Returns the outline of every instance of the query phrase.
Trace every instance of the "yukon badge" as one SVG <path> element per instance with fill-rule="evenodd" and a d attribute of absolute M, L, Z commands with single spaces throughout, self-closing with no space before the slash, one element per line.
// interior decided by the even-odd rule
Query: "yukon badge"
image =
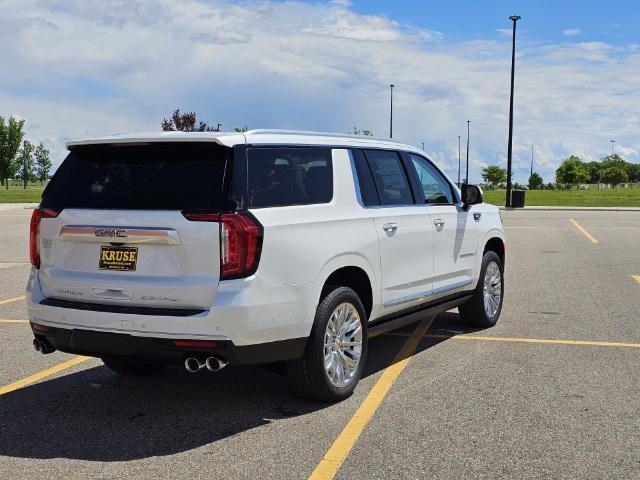
<path fill-rule="evenodd" d="M 111 238 L 120 237 L 127 237 L 127 229 L 100 228 L 96 228 L 94 232 L 96 237 L 113 237 Z"/>

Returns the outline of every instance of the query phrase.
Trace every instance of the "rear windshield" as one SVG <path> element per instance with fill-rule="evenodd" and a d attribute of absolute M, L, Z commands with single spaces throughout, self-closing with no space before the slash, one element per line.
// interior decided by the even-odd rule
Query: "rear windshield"
<path fill-rule="evenodd" d="M 202 209 L 219 211 L 222 200 L 223 181 L 226 161 L 232 149 L 209 142 L 191 143 L 164 142 L 147 144 L 96 145 L 75 147 L 64 161 L 43 193 L 42 208 L 130 209 L 161 210 Z"/>
<path fill-rule="evenodd" d="M 333 196 L 333 184 L 331 148 L 302 148 L 290 147 L 288 148 L 249 148 L 248 153 L 248 188 L 249 208 L 259 208 L 281 206 L 326 203 L 330 202 Z"/>

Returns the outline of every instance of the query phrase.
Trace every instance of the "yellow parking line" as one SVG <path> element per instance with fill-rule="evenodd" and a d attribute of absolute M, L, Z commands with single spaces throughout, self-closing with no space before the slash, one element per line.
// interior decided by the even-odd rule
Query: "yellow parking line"
<path fill-rule="evenodd" d="M 574 219 L 570 219 L 570 221 L 583 235 L 589 239 L 592 243 L 597 244 L 600 242 L 594 237 L 585 229 L 575 220 Z"/>
<path fill-rule="evenodd" d="M 368 394 L 364 401 L 328 450 L 309 478 L 311 480 L 327 480 L 333 478 L 385 397 L 389 390 L 405 367 L 434 318 L 430 318 L 422 321 L 407 340 L 396 356 L 392 364 L 387 368 Z"/>
<path fill-rule="evenodd" d="M 78 356 L 71 359 L 39 372 L 7 385 L 0 387 L 0 396 L 17 390 L 50 376 L 77 365 L 91 359 L 91 357 Z"/>
<path fill-rule="evenodd" d="M 0 323 L 29 323 L 29 321 L 27 320 L 18 320 L 4 319 L 0 319 Z"/>
<path fill-rule="evenodd" d="M 640 275 L 632 275 L 632 276 L 640 285 Z"/>
<path fill-rule="evenodd" d="M 448 335 L 430 334 L 424 336 L 427 338 L 441 338 L 457 340 L 465 340 L 486 341 L 503 342 L 518 343 L 541 344 L 571 345 L 582 346 L 598 346 L 613 347 L 640 348 L 640 343 L 613 342 L 601 341 L 573 340 L 551 339 L 528 338 L 508 337 L 477 336 L 473 335 Z"/>
<path fill-rule="evenodd" d="M 0 305 L 5 304 L 6 304 L 18 301 L 23 300 L 27 297 L 25 296 L 18 296 L 20 297 L 16 297 L 3 300 L 0 300 Z"/>
<path fill-rule="evenodd" d="M 640 348 L 640 343 L 613 342 L 605 341 L 574 340 L 552 339 L 529 338 L 511 337 L 482 336 L 462 334 L 425 334 L 424 338 L 460 340 L 479 341 L 486 341 L 516 343 L 539 344 L 572 345 L 579 346 L 599 346 L 612 347 L 635 348 Z M 390 332 L 385 335 L 404 336 L 408 336 L 408 334 L 400 332 Z"/>

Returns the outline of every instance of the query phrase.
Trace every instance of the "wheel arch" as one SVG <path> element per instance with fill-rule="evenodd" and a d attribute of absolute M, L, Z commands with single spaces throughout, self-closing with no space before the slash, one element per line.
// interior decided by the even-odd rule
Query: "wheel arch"
<path fill-rule="evenodd" d="M 483 257 L 486 252 L 491 251 L 495 252 L 499 257 L 504 269 L 506 257 L 506 245 L 503 238 L 499 236 L 492 236 L 486 240 L 483 251 Z"/>
<path fill-rule="evenodd" d="M 336 286 L 342 286 L 350 288 L 356 292 L 362 301 L 367 317 L 370 318 L 373 310 L 374 302 L 374 289 L 370 274 L 360 266 L 352 265 L 344 265 L 330 272 L 322 284 L 322 288 L 318 297 L 318 303 L 328 293 L 331 287 Z"/>

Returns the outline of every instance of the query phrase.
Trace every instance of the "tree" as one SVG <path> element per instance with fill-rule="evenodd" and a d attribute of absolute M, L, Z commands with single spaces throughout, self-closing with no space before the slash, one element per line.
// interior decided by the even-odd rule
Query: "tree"
<path fill-rule="evenodd" d="M 354 135 L 373 136 L 372 131 L 367 129 L 360 130 L 355 126 L 354 125 L 352 133 L 351 131 L 350 134 Z"/>
<path fill-rule="evenodd" d="M 634 164 L 628 163 L 627 172 L 629 181 L 632 182 L 640 182 L 640 164 Z"/>
<path fill-rule="evenodd" d="M 610 168 L 619 168 L 625 170 L 628 164 L 625 160 L 623 160 L 618 154 L 610 155 L 605 157 L 601 159 L 600 166 L 601 171 Z"/>
<path fill-rule="evenodd" d="M 601 169 L 601 163 L 597 161 L 592 161 L 586 164 L 589 171 L 589 183 L 594 184 L 600 183 Z"/>
<path fill-rule="evenodd" d="M 250 128 L 246 125 L 241 126 L 243 127 L 238 127 L 234 128 L 234 131 L 239 133 L 243 133 L 248 131 L 249 129 Z"/>
<path fill-rule="evenodd" d="M 528 182 L 528 185 L 529 189 L 533 190 L 540 189 L 544 186 L 544 182 L 541 176 L 536 172 L 535 172 L 530 175 Z"/>
<path fill-rule="evenodd" d="M 20 177 L 23 183 L 23 188 L 26 189 L 28 180 L 33 176 L 33 144 L 27 140 L 24 140 L 21 148 L 19 152 L 17 162 L 18 170 L 20 173 Z"/>
<path fill-rule="evenodd" d="M 507 173 L 506 169 L 500 167 L 495 165 L 491 165 L 482 168 L 482 177 L 484 181 L 491 185 L 492 188 L 496 188 L 500 184 L 507 180 Z"/>
<path fill-rule="evenodd" d="M 560 184 L 571 186 L 575 186 L 579 184 L 588 182 L 589 178 L 589 170 L 585 163 L 577 157 L 573 155 L 563 161 L 556 171 L 556 182 Z"/>
<path fill-rule="evenodd" d="M 626 183 L 628 180 L 628 176 L 626 172 L 623 168 L 619 167 L 610 167 L 602 170 L 602 181 L 616 186 L 622 183 Z"/>
<path fill-rule="evenodd" d="M 198 121 L 194 112 L 184 113 L 180 113 L 180 109 L 176 109 L 173 113 L 170 119 L 163 119 L 161 126 L 163 131 L 179 131 L 192 132 L 219 131 L 219 125 L 216 127 L 209 126 L 206 122 Z"/>
<path fill-rule="evenodd" d="M 0 116 L 0 182 L 3 182 L 8 190 L 8 179 L 14 175 L 16 166 L 15 162 L 15 158 L 18 151 L 24 135 L 23 129 L 24 125 L 24 120 L 16 120 L 12 115 L 6 123 L 4 118 Z"/>
<path fill-rule="evenodd" d="M 52 163 L 49 157 L 49 151 L 41 142 L 35 150 L 35 172 L 37 177 L 42 185 L 44 181 L 48 179 L 50 168 L 51 170 Z"/>

